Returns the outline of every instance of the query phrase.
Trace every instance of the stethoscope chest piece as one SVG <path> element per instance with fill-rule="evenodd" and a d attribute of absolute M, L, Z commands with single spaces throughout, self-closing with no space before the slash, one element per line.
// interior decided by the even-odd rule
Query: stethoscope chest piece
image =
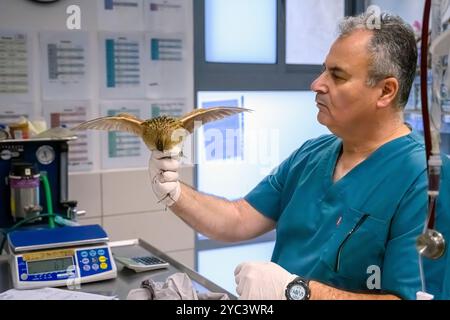
<path fill-rule="evenodd" d="M 428 229 L 416 239 L 416 243 L 417 251 L 423 256 L 430 259 L 436 260 L 443 256 L 445 251 L 445 239 L 441 233 L 433 229 Z"/>

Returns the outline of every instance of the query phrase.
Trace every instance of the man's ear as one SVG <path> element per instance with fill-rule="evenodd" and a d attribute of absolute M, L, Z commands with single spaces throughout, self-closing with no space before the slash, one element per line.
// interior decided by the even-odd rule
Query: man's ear
<path fill-rule="evenodd" d="M 389 77 L 385 79 L 381 81 L 380 80 L 379 86 L 381 86 L 381 94 L 379 98 L 378 97 L 377 106 L 379 108 L 385 108 L 390 106 L 396 103 L 397 98 L 399 89 L 399 84 L 397 79 L 393 77 Z"/>

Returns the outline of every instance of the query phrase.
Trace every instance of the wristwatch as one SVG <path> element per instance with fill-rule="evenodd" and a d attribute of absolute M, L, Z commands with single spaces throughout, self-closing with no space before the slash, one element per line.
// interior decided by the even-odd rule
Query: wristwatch
<path fill-rule="evenodd" d="M 289 300 L 309 300 L 310 298 L 310 294 L 309 281 L 301 277 L 297 276 L 293 281 L 288 284 L 285 291 L 285 295 L 288 301 Z"/>

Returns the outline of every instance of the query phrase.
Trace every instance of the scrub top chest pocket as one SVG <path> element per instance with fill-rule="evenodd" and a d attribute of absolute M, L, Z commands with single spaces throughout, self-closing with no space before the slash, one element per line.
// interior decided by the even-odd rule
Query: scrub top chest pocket
<path fill-rule="evenodd" d="M 368 275 L 368 268 L 371 266 L 376 266 L 382 269 L 383 260 L 388 230 L 388 223 L 380 219 L 372 217 L 370 214 L 364 213 L 354 209 L 348 208 L 343 216 L 341 221 L 330 238 L 326 243 L 323 251 L 321 255 L 321 260 L 327 265 L 331 272 L 349 279 L 353 279 L 353 283 L 365 286 Z"/>

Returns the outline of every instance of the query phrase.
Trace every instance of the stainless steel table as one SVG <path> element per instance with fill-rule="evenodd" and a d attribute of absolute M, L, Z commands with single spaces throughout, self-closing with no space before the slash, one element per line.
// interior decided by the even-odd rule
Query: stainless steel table
<path fill-rule="evenodd" d="M 126 299 L 128 292 L 132 289 L 139 288 L 142 281 L 150 278 L 155 281 L 163 282 L 171 275 L 178 272 L 186 273 L 192 281 L 197 291 L 202 292 L 215 292 L 226 293 L 230 299 L 236 299 L 236 297 L 224 289 L 192 270 L 141 239 L 125 240 L 111 243 L 113 254 L 126 257 L 152 255 L 159 257 L 170 263 L 168 268 L 138 273 L 123 267 L 120 262 L 116 262 L 118 275 L 117 278 L 98 282 L 81 284 L 81 291 L 86 292 L 110 296 L 116 296 L 120 299 Z M 0 256 L 0 293 L 13 288 L 9 264 L 7 256 Z"/>

